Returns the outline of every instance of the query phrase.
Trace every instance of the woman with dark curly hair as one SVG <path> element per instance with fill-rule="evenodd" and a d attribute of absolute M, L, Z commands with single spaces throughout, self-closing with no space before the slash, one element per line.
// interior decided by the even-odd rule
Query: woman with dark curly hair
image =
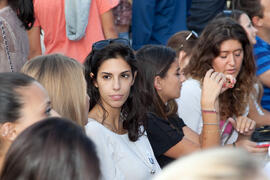
<path fill-rule="evenodd" d="M 92 51 L 87 58 L 85 63 L 86 77 L 88 89 L 88 94 L 90 98 L 90 109 L 88 123 L 85 128 L 87 134 L 96 144 L 97 148 L 97 152 L 100 158 L 102 175 L 104 179 L 150 179 L 152 175 L 160 170 L 147 137 L 143 130 L 145 109 L 139 98 L 140 84 L 140 74 L 138 71 L 137 62 L 133 53 L 132 49 L 128 46 L 129 42 L 127 39 L 120 39 L 105 40 L 97 42 L 93 45 Z"/>
<path fill-rule="evenodd" d="M 229 18 L 220 18 L 213 21 L 205 28 L 196 45 L 194 53 L 188 65 L 183 71 L 187 75 L 188 79 L 183 85 L 181 93 L 182 94 L 178 101 L 179 108 L 178 112 L 188 126 L 195 131 L 200 134 L 204 125 L 202 121 L 202 115 L 208 113 L 219 113 L 220 117 L 220 123 L 216 124 L 220 126 L 220 132 L 222 144 L 231 144 L 235 146 L 243 147 L 252 152 L 263 152 L 267 150 L 263 148 L 261 149 L 256 147 L 256 143 L 249 141 L 248 137 L 254 129 L 256 122 L 248 118 L 250 96 L 255 79 L 255 63 L 253 58 L 252 47 L 244 29 L 236 22 Z M 204 75 L 211 67 L 217 72 L 223 73 L 228 79 L 224 85 L 228 89 L 219 96 L 219 104 L 213 105 L 206 111 L 202 110 L 200 105 L 201 99 L 201 86 Z"/>

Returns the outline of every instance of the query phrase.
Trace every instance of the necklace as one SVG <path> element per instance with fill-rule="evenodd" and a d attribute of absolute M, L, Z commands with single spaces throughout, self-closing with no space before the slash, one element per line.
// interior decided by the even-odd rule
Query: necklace
<path fill-rule="evenodd" d="M 118 124 L 118 129 L 109 123 L 107 123 L 104 119 L 104 121 L 100 123 L 112 131 L 118 134 L 125 134 L 126 132 L 126 130 L 122 128 L 122 124 L 120 121 Z"/>

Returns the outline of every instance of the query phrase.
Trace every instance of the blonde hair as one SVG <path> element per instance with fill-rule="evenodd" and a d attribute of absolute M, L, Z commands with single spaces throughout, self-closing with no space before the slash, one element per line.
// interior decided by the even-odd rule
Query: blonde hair
<path fill-rule="evenodd" d="M 215 148 L 217 149 L 212 149 L 195 153 L 178 160 L 174 162 L 165 168 L 159 175 L 154 178 L 154 180 L 179 180 L 177 179 L 186 180 L 235 180 L 254 180 L 258 179 L 263 180 L 267 180 L 266 176 L 263 173 L 260 165 L 256 159 L 250 154 L 242 149 L 230 148 Z"/>
<path fill-rule="evenodd" d="M 49 96 L 51 100 L 53 109 L 57 111 L 61 116 L 75 121 L 78 125 L 84 126 L 86 122 L 87 118 L 87 111 L 88 113 L 87 105 L 86 82 L 84 76 L 84 69 L 82 65 L 74 59 L 64 56 L 60 54 L 52 54 L 50 55 L 39 56 L 29 61 L 22 67 L 21 72 L 30 76 L 34 78 L 43 85 L 48 92 Z"/>

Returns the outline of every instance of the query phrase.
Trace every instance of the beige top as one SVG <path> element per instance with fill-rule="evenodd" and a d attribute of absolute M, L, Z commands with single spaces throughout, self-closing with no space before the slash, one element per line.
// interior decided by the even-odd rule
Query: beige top
<path fill-rule="evenodd" d="M 14 12 L 9 6 L 4 8 L 0 9 L 0 20 L 2 21 L 6 37 L 10 55 L 11 62 L 13 66 L 14 72 L 18 72 L 27 60 L 28 55 L 29 51 L 29 43 L 27 33 L 21 22 L 18 18 L 15 12 Z M 9 72 L 11 71 L 10 66 L 10 64 L 8 60 L 6 51 L 2 32 L 1 27 L 0 28 L 0 72 Z"/>

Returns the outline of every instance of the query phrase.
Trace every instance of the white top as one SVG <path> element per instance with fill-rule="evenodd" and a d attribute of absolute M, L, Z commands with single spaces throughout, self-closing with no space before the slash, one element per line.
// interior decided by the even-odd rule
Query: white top
<path fill-rule="evenodd" d="M 176 99 L 176 101 L 178 105 L 178 113 L 181 118 L 182 118 L 186 125 L 199 134 L 201 134 L 203 126 L 203 123 L 201 109 L 201 89 L 200 82 L 197 80 L 190 78 L 183 83 L 181 91 L 181 95 L 180 98 Z M 227 142 L 227 144 L 231 144 L 237 140 L 238 134 L 235 130 L 233 133 L 230 138 Z M 222 145 L 224 145 L 226 138 L 227 140 L 228 135 L 224 134 L 221 139 Z M 247 111 L 248 113 L 248 109 L 247 107 Z"/>
<path fill-rule="evenodd" d="M 113 132 L 105 127 L 101 124 L 95 120 L 89 118 L 86 127 L 85 125 L 86 134 L 93 140 L 96 145 L 97 154 L 100 160 L 100 167 L 102 175 L 102 179 L 107 180 L 147 180 L 152 178 L 154 174 L 160 171 L 160 166 L 156 160 L 150 144 L 146 135 L 141 136 L 136 142 L 129 141 L 128 134 L 119 135 Z"/>

